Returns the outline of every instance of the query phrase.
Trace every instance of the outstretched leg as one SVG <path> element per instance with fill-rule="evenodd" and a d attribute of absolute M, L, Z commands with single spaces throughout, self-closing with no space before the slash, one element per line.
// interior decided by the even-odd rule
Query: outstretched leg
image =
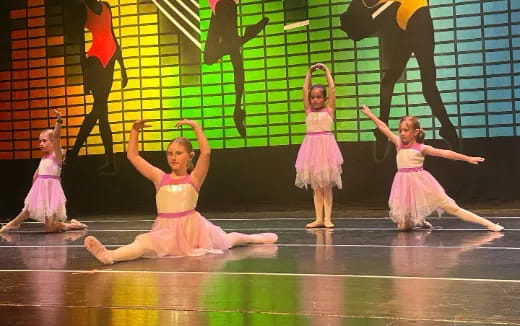
<path fill-rule="evenodd" d="M 307 228 L 312 228 L 323 227 L 324 225 L 323 221 L 324 217 L 323 215 L 324 209 L 324 196 L 323 189 L 319 188 L 315 188 L 317 189 L 313 189 L 313 198 L 315 213 L 315 221 L 311 222 L 306 225 Z"/>
<path fill-rule="evenodd" d="M 105 265 L 112 264 L 116 262 L 134 260 L 143 257 L 145 253 L 145 250 L 138 239 L 135 240 L 131 243 L 118 248 L 114 250 L 109 250 L 96 238 L 92 236 L 89 236 L 85 238 L 84 244 L 87 250 L 97 259 Z"/>
<path fill-rule="evenodd" d="M 230 248 L 243 245 L 252 244 L 269 244 L 276 243 L 278 239 L 277 235 L 273 233 L 246 234 L 233 232 L 227 234 L 228 240 L 230 244 Z"/>
<path fill-rule="evenodd" d="M 460 207 L 455 204 L 445 206 L 441 208 L 449 214 L 456 216 L 466 221 L 478 224 L 485 226 L 488 230 L 493 231 L 501 231 L 505 228 L 499 224 L 496 224 L 488 220 Z"/>
<path fill-rule="evenodd" d="M 107 250 L 105 246 L 96 238 L 92 236 L 87 236 L 84 241 L 84 245 L 89 252 L 97 259 L 101 262 L 106 265 L 113 264 L 114 261 L 111 254 L 109 250 Z"/>
<path fill-rule="evenodd" d="M 29 214 L 27 210 L 23 209 L 16 217 L 6 224 L 0 229 L 0 233 L 7 232 L 14 229 L 18 229 L 23 221 L 29 218 Z"/>

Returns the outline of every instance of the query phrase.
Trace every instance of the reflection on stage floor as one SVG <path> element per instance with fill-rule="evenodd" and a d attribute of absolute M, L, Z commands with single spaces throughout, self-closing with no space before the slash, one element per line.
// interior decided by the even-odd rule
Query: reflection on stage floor
<path fill-rule="evenodd" d="M 232 249 L 221 255 L 156 259 L 144 259 L 104 266 L 94 259 L 81 245 L 86 234 L 94 235 L 111 248 L 128 243 L 138 234 L 149 230 L 153 216 L 98 216 L 85 219 L 90 230 L 57 234 L 44 234 L 38 223 L 25 223 L 18 231 L 0 235 L 0 274 L 1 278 L 0 307 L 1 325 L 321 325 L 485 325 L 520 324 L 520 218 L 490 218 L 506 227 L 506 232 L 494 233 L 453 218 L 431 219 L 436 228 L 428 231 L 397 232 L 391 220 L 380 218 L 335 218 L 336 229 L 305 229 L 306 220 L 299 218 L 268 217 L 264 214 L 258 218 L 212 220 L 226 231 L 252 232 L 277 232 L 280 242 L 274 245 L 252 245 Z"/>

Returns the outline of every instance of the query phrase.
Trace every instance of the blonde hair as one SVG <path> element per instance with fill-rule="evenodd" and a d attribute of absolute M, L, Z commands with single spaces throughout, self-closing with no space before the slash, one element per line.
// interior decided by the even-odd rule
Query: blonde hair
<path fill-rule="evenodd" d="M 54 130 L 52 129 L 44 129 L 40 134 L 40 138 L 42 135 L 46 137 L 55 145 L 54 142 Z M 63 161 L 65 160 L 66 150 L 63 148 L 61 148 L 62 160 Z"/>
<path fill-rule="evenodd" d="M 40 136 L 45 136 L 50 140 L 54 142 L 54 130 L 52 129 L 47 129 L 43 130 L 40 134 Z"/>
<path fill-rule="evenodd" d="M 168 148 L 171 144 L 176 143 L 184 147 L 185 150 L 189 153 L 190 153 L 190 157 L 193 151 L 193 147 L 191 141 L 185 137 L 177 137 L 173 139 L 172 140 L 168 146 Z M 190 159 L 188 166 L 188 173 L 189 173 L 194 170 L 193 157 L 192 155 L 192 159 Z"/>
<path fill-rule="evenodd" d="M 411 128 L 418 131 L 417 135 L 415 137 L 416 142 L 419 143 L 424 143 L 425 133 L 423 129 L 421 128 L 420 123 L 417 117 L 413 116 L 405 116 L 400 119 L 399 126 L 399 130 L 401 127 L 402 122 L 406 122 L 410 123 Z"/>

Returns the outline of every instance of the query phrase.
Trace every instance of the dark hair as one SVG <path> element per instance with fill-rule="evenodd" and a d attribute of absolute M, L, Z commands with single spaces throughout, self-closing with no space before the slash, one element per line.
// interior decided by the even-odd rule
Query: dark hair
<path fill-rule="evenodd" d="M 314 84 L 316 85 L 312 85 L 309 91 L 308 96 L 310 100 L 311 93 L 314 88 L 321 89 L 322 93 L 325 98 L 327 97 L 327 91 L 325 86 L 321 84 Z"/>
<path fill-rule="evenodd" d="M 185 149 L 188 153 L 192 153 L 193 152 L 193 148 L 192 144 L 189 139 L 188 139 L 184 137 L 177 137 L 173 139 L 172 140 L 168 146 L 168 148 L 171 144 L 176 143 L 184 147 Z M 189 161 L 188 169 L 188 173 L 189 173 L 194 170 L 194 165 L 192 160 Z"/>
<path fill-rule="evenodd" d="M 399 125 L 399 129 L 403 122 L 409 122 L 413 130 L 417 129 L 419 131 L 417 135 L 415 137 L 416 142 L 419 143 L 424 143 L 425 133 L 423 129 L 421 128 L 420 123 L 417 117 L 413 116 L 405 116 L 400 119 Z"/>

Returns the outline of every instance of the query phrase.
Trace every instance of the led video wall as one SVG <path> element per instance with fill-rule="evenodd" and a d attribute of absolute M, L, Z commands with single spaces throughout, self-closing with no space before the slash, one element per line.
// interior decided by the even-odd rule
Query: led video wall
<path fill-rule="evenodd" d="M 339 27 L 339 17 L 349 5 L 350 0 L 241 0 L 236 3 L 236 35 L 241 38 L 257 26 L 255 33 L 240 46 L 238 56 L 223 55 L 219 60 L 209 60 L 205 55 L 216 1 L 164 0 L 109 0 L 112 14 L 112 29 L 119 44 L 129 83 L 122 89 L 120 65 L 117 61 L 107 102 L 114 152 L 123 152 L 128 131 L 134 119 L 152 119 L 152 126 L 143 133 L 142 151 L 163 151 L 172 138 L 182 133 L 193 139 L 193 132 L 174 129 L 175 121 L 185 118 L 198 120 L 203 126 L 213 148 L 219 149 L 300 144 L 305 132 L 301 87 L 306 70 L 313 63 L 321 62 L 328 65 L 336 81 L 337 105 L 335 131 L 338 142 L 373 141 L 372 124 L 359 116 L 358 108 L 362 102 L 378 109 L 382 62 L 379 39 L 376 35 L 354 43 Z M 41 157 L 37 141 L 41 129 L 52 127 L 54 122 L 53 108 L 61 108 L 64 116 L 63 145 L 70 148 L 74 143 L 86 114 L 92 110 L 95 100 L 92 94 L 85 94 L 80 59 L 82 52 L 77 33 L 84 33 L 86 51 L 91 47 L 92 36 L 90 31 L 73 29 L 68 5 L 81 1 L 35 0 L 19 0 L 14 8 L 3 4 L 3 17 L 9 21 L 1 51 L 5 59 L 0 65 L 0 159 L 15 159 Z M 429 0 L 429 7 L 434 26 L 437 84 L 445 107 L 461 138 L 508 136 L 518 136 L 520 132 L 520 2 L 515 0 L 479 1 Z M 419 116 L 428 138 L 438 139 L 439 124 L 424 99 L 417 61 L 412 57 L 395 87 L 390 114 L 390 126 L 395 127 L 400 116 L 410 114 Z M 82 156 L 105 152 L 97 124 L 81 149 Z M 245 114 L 245 133 L 241 134 L 236 126 L 235 113 L 237 102 Z M 243 95 L 237 99 L 237 70 L 241 65 L 243 72 Z M 317 73 L 313 81 L 325 83 L 324 75 Z"/>

